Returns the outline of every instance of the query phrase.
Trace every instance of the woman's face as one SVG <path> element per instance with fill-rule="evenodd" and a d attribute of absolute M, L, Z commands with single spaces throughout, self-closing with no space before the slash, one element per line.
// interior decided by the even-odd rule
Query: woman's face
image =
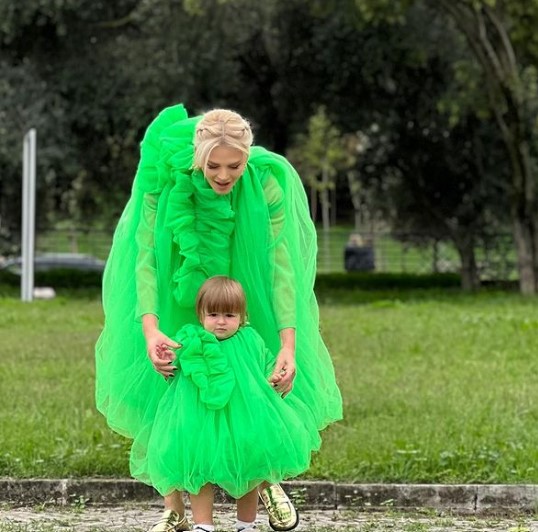
<path fill-rule="evenodd" d="M 204 173 L 205 177 L 213 190 L 220 195 L 228 194 L 243 173 L 246 160 L 245 155 L 238 149 L 225 146 L 218 146 L 212 150 L 207 162 Z"/>

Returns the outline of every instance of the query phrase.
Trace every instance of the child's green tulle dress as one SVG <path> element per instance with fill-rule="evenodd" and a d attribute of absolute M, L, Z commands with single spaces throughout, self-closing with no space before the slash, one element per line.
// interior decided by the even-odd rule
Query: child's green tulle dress
<path fill-rule="evenodd" d="M 297 476 L 309 468 L 311 451 L 320 449 L 320 438 L 311 414 L 297 398 L 282 399 L 267 381 L 274 364 L 274 356 L 267 350 L 261 337 L 249 326 L 241 327 L 236 334 L 225 340 L 219 340 L 200 326 L 185 325 L 176 339 L 184 346 L 178 352 L 178 371 L 161 399 L 153 421 L 143 428 L 134 440 L 131 454 L 133 476 L 153 486 L 164 495 L 176 489 L 197 493 L 208 482 L 221 487 L 234 497 L 238 498 L 255 488 L 264 480 L 277 483 L 283 479 Z"/>
<path fill-rule="evenodd" d="M 239 281 L 245 290 L 250 323 L 262 338 L 274 358 L 280 347 L 279 330 L 288 326 L 296 329 L 296 375 L 293 390 L 283 401 L 299 411 L 311 431 L 310 441 L 316 441 L 318 431 L 342 417 L 342 403 L 331 360 L 320 334 L 318 308 L 313 291 L 316 269 L 317 235 L 309 214 L 304 188 L 296 172 L 286 159 L 259 147 L 252 147 L 247 166 L 230 194 L 220 196 L 213 191 L 200 171 L 192 169 L 194 128 L 200 117 L 188 118 L 183 105 L 166 108 L 149 126 L 141 146 L 141 158 L 130 197 L 116 229 L 103 280 L 104 328 L 96 346 L 96 402 L 111 428 L 123 435 L 142 442 L 141 433 L 150 427 L 171 387 L 153 368 L 148 358 L 140 318 L 148 312 L 159 316 L 159 330 L 171 337 L 186 324 L 198 324 L 194 308 L 196 293 L 206 279 L 215 275 L 227 275 Z M 147 453 L 141 443 L 131 454 L 131 470 L 135 476 L 154 482 L 143 475 Z M 293 467 L 280 473 L 288 475 L 305 468 L 304 456 Z M 158 488 L 163 493 L 176 484 L 162 481 Z M 221 473 L 225 476 L 228 466 L 223 462 Z M 276 470 L 270 480 L 281 480 Z"/>

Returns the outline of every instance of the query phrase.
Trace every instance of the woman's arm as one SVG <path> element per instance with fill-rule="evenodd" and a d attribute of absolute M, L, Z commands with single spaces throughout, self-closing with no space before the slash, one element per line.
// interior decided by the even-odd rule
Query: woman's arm
<path fill-rule="evenodd" d="M 293 381 L 296 375 L 295 356 L 295 328 L 285 328 L 280 331 L 281 348 L 278 354 L 274 370 L 269 380 L 277 392 L 284 397 L 293 389 Z"/>
<path fill-rule="evenodd" d="M 175 368 L 171 364 L 176 357 L 172 350 L 181 347 L 159 330 L 158 281 L 155 254 L 154 231 L 158 199 L 158 195 L 145 193 L 143 199 L 142 214 L 136 235 L 136 240 L 138 251 L 136 270 L 137 302 L 137 317 L 141 320 L 143 333 L 146 341 L 147 353 L 156 371 L 167 378 L 172 376 Z"/>
<path fill-rule="evenodd" d="M 285 215 L 285 208 L 282 189 L 274 177 L 269 177 L 265 184 L 264 191 L 269 211 L 273 241 L 274 276 L 273 283 L 273 307 L 279 332 L 281 346 L 276 361 L 273 373 L 269 379 L 276 391 L 284 397 L 291 391 L 296 372 L 295 360 L 296 320 L 296 298 L 293 268 L 290 259 L 286 241 L 283 230 L 286 222 Z"/>
<path fill-rule="evenodd" d="M 176 357 L 172 349 L 179 349 L 181 345 L 173 341 L 159 330 L 158 317 L 153 314 L 144 314 L 142 317 L 142 326 L 144 335 L 146 342 L 148 355 L 156 371 L 163 375 L 166 378 L 173 376 L 176 368 L 172 364 Z"/>
<path fill-rule="evenodd" d="M 285 211 L 284 192 L 275 177 L 269 177 L 264 185 L 264 192 L 267 203 L 270 218 L 272 242 L 272 259 L 274 263 L 272 304 L 279 331 L 289 328 L 296 328 L 296 297 L 293 266 L 292 266 L 284 230 L 286 223 L 290 222 L 286 220 Z"/>

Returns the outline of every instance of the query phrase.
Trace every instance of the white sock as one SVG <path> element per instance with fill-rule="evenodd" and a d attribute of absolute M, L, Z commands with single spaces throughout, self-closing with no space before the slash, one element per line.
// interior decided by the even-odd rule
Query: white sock
<path fill-rule="evenodd" d="M 255 528 L 256 528 L 255 523 L 255 521 L 251 522 L 246 522 L 239 520 L 238 519 L 235 526 L 238 532 L 239 532 L 244 529 Z"/>
<path fill-rule="evenodd" d="M 209 532 L 214 532 L 215 528 L 215 526 L 210 524 L 202 524 L 200 523 L 195 525 L 193 532 L 199 531 L 202 532 L 202 531 Z"/>

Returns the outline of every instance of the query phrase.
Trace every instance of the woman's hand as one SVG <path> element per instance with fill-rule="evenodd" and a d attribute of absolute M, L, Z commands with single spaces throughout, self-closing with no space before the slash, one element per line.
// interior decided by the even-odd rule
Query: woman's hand
<path fill-rule="evenodd" d="M 143 325 L 144 335 L 146 340 L 147 352 L 155 370 L 166 378 L 172 377 L 176 368 L 172 363 L 176 358 L 176 354 L 171 350 L 181 348 L 181 345 L 175 342 L 159 330 L 156 316 L 150 315 L 143 315 Z"/>
<path fill-rule="evenodd" d="M 159 330 L 157 330 L 146 339 L 147 349 L 148 355 L 153 365 L 154 369 L 166 378 L 172 377 L 176 368 L 172 363 L 176 358 L 176 356 L 172 349 L 177 349 L 182 346 L 173 341 Z"/>
<path fill-rule="evenodd" d="M 296 374 L 295 357 L 295 330 L 291 328 L 287 328 L 280 331 L 281 342 L 282 346 L 277 357 L 275 367 L 273 372 L 269 379 L 269 381 L 276 391 L 284 397 L 293 389 L 293 382 Z"/>

